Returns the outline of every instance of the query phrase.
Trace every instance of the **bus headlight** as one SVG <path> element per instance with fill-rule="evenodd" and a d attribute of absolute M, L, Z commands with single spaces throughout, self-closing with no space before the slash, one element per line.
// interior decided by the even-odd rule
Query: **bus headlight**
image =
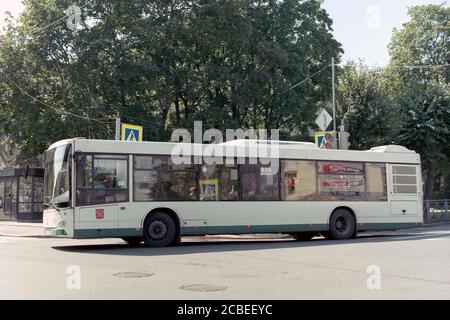
<path fill-rule="evenodd" d="M 66 222 L 64 221 L 59 221 L 57 225 L 59 229 L 60 228 L 64 228 L 66 226 Z"/>
<path fill-rule="evenodd" d="M 48 209 L 50 210 L 44 210 L 43 217 L 43 224 L 44 228 L 55 228 L 59 226 L 59 223 L 61 223 L 61 220 L 57 211 L 52 209 Z"/>

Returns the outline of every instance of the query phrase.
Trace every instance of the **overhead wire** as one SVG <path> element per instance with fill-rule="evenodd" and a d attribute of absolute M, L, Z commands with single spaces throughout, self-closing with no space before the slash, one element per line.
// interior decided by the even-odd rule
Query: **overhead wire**
<path fill-rule="evenodd" d="M 22 93 L 31 99 L 38 102 L 42 105 L 51 109 L 57 113 L 63 115 L 70 116 L 91 121 L 106 123 L 107 122 L 103 121 L 108 119 L 104 119 L 92 118 L 87 116 L 83 116 L 67 111 L 61 110 L 48 104 L 45 102 L 30 94 L 13 80 L 4 70 L 0 69 L 0 71 L 10 83 L 20 90 Z"/>
<path fill-rule="evenodd" d="M 108 123 L 114 119 L 112 118 L 105 118 L 101 119 L 97 118 L 93 118 L 86 116 L 81 115 L 71 112 L 59 109 L 53 106 L 52 106 L 38 98 L 34 96 L 29 93 L 24 89 L 15 81 L 1 68 L 0 71 L 10 83 L 21 91 L 25 95 L 34 101 L 35 101 L 46 107 L 51 109 L 57 113 L 61 115 L 71 116 L 89 121 L 104 123 Z M 29 36 L 32 36 L 57 24 L 65 19 L 69 18 L 73 13 L 69 13 L 54 21 L 32 32 Z M 89 5 L 90 4 L 87 0 L 86 3 L 78 8 L 81 9 Z"/>

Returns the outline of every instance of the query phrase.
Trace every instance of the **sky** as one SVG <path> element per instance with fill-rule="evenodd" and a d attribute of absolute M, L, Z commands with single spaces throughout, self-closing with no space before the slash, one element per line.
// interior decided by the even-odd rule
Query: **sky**
<path fill-rule="evenodd" d="M 393 28 L 400 28 L 402 24 L 408 21 L 407 8 L 414 5 L 431 4 L 440 4 L 446 2 L 446 6 L 450 5 L 450 0 L 407 0 L 325 0 L 322 7 L 326 9 L 333 21 L 334 36 L 342 45 L 345 52 L 342 61 L 345 62 L 350 60 L 355 61 L 362 60 L 370 66 L 377 67 L 383 67 L 387 65 L 389 61 L 389 56 L 387 46 L 392 34 Z M 0 0 L 0 31 L 5 25 L 4 20 L 6 16 L 4 11 L 10 11 L 13 16 L 17 17 L 24 8 L 20 0 Z"/>
<path fill-rule="evenodd" d="M 445 0 L 325 0 L 322 6 L 329 14 L 333 22 L 334 36 L 342 45 L 345 52 L 343 58 L 343 62 L 350 60 L 357 61 L 361 59 L 370 66 L 374 66 L 385 67 L 389 62 L 388 44 L 394 28 L 401 28 L 402 24 L 408 21 L 407 9 L 411 6 L 429 4 L 440 4 L 445 3 Z M 450 5 L 450 0 L 447 0 L 446 6 Z"/>

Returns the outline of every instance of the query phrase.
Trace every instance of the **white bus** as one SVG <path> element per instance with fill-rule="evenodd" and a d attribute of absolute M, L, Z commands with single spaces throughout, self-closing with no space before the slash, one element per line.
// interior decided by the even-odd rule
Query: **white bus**
<path fill-rule="evenodd" d="M 132 245 L 144 241 L 147 246 L 164 246 L 180 243 L 181 236 L 192 235 L 269 233 L 288 233 L 299 239 L 309 239 L 320 234 L 331 239 L 349 239 L 361 231 L 397 229 L 416 226 L 423 224 L 422 203 L 422 187 L 420 155 L 403 147 L 394 145 L 377 147 L 367 151 L 322 150 L 309 143 L 294 143 L 257 140 L 235 140 L 221 145 L 231 147 L 218 156 L 227 157 L 226 164 L 208 162 L 204 152 L 212 145 L 156 142 L 129 142 L 75 138 L 57 142 L 50 146 L 45 155 L 45 182 L 44 229 L 47 236 L 78 238 L 121 238 Z M 268 144 L 277 147 L 277 156 L 268 156 L 271 165 L 276 164 L 277 170 L 268 170 L 268 163 L 254 158 L 255 153 Z M 192 151 L 187 156 L 191 161 L 181 164 L 170 155 L 181 145 Z"/>

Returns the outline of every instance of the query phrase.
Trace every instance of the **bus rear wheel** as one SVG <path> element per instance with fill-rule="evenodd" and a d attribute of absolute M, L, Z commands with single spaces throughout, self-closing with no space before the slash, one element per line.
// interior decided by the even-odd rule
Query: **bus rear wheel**
<path fill-rule="evenodd" d="M 157 212 L 149 215 L 146 219 L 144 223 L 144 242 L 146 246 L 153 247 L 162 247 L 170 245 L 174 243 L 177 237 L 176 225 L 172 218 L 167 214 L 163 212 Z"/>
<path fill-rule="evenodd" d="M 329 233 L 327 235 L 332 239 L 340 240 L 352 238 L 355 233 L 356 229 L 356 222 L 354 217 L 351 212 L 345 209 L 336 209 L 331 216 L 330 221 Z"/>

